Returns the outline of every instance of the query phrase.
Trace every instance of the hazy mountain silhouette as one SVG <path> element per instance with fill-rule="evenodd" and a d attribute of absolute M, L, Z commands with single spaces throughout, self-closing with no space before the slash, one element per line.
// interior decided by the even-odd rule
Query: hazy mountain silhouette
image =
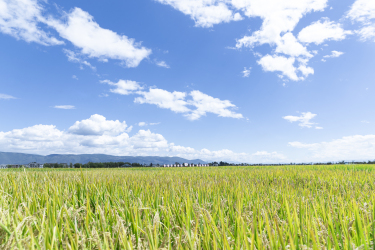
<path fill-rule="evenodd" d="M 0 164 L 27 164 L 31 162 L 46 163 L 81 163 L 83 164 L 89 162 L 124 162 L 137 163 L 144 164 L 142 163 L 151 164 L 149 163 L 158 164 L 174 164 L 175 162 L 184 163 L 207 163 L 199 159 L 189 160 L 179 157 L 169 157 L 147 156 L 116 156 L 101 154 L 80 154 L 76 155 L 70 154 L 53 154 L 45 156 L 33 154 L 16 153 L 8 152 L 0 152 Z"/>

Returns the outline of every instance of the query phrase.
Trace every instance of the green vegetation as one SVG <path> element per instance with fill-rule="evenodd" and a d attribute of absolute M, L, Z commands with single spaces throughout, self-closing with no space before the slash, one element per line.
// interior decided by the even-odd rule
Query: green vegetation
<path fill-rule="evenodd" d="M 374 249 L 375 217 L 375 165 L 331 165 L 327 166 L 270 166 L 238 167 L 178 168 L 81 169 L 64 169 L 0 170 L 0 249 L 222 249 Z"/>

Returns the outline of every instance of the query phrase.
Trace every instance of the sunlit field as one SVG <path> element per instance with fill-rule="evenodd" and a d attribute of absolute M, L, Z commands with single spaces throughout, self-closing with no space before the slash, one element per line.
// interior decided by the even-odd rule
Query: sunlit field
<path fill-rule="evenodd" d="M 0 249 L 373 249 L 375 226 L 375 165 L 332 165 L 325 166 L 225 167 L 183 168 L 86 169 L 32 169 L 0 170 Z"/>

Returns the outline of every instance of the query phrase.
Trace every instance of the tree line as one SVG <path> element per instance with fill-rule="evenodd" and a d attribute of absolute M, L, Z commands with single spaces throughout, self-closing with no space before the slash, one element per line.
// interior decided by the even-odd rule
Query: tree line
<path fill-rule="evenodd" d="M 129 167 L 144 167 L 144 165 L 138 163 L 122 162 L 100 162 L 96 163 L 92 162 L 87 162 L 89 163 L 81 164 L 83 163 L 79 163 L 71 164 L 73 163 L 67 164 L 51 163 L 47 163 L 42 166 L 45 168 L 110 168 Z"/>
<path fill-rule="evenodd" d="M 84 164 L 78 163 L 73 164 L 49 163 L 44 164 L 43 168 L 113 168 L 142 167 L 163 167 L 163 165 L 157 164 L 145 164 L 125 162 L 100 162 L 96 163 L 92 162 L 89 162 Z M 221 161 L 219 162 L 215 162 L 209 163 L 209 166 L 270 166 L 293 165 L 322 165 L 345 164 L 375 164 L 375 160 L 373 161 L 365 161 L 361 162 L 357 161 L 347 162 L 343 161 L 337 162 L 328 162 L 322 163 L 324 162 L 308 163 L 291 163 L 265 164 L 261 163 L 257 164 L 239 163 L 235 164 Z M 177 165 L 180 163 L 176 162 L 175 164 Z"/>

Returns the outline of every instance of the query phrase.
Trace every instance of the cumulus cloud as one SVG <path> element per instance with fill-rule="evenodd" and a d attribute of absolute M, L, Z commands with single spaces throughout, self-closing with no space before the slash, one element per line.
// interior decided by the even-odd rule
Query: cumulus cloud
<path fill-rule="evenodd" d="M 124 132 L 127 127 L 126 122 L 121 122 L 118 120 L 114 121 L 112 120 L 108 120 L 103 116 L 96 114 L 87 119 L 80 121 L 75 122 L 75 124 L 70 127 L 68 131 L 73 134 L 82 135 L 117 135 Z"/>
<path fill-rule="evenodd" d="M 300 62 L 300 65 L 297 69 L 294 65 L 296 61 L 294 57 L 289 57 L 289 58 L 282 56 L 271 55 L 267 54 L 267 55 L 262 57 L 261 59 L 256 62 L 260 65 L 261 65 L 264 71 L 277 72 L 281 72 L 281 76 L 285 76 L 294 81 L 302 80 L 310 74 L 314 74 L 314 70 L 310 67 L 307 67 L 305 62 L 304 61 Z M 298 76 L 297 74 L 298 72 L 302 73 L 303 76 Z"/>
<path fill-rule="evenodd" d="M 335 161 L 342 160 L 372 160 L 375 158 L 374 154 L 375 150 L 375 135 L 355 135 L 353 136 L 347 136 L 340 139 L 336 139 L 329 142 L 311 143 L 312 144 L 297 142 L 290 142 L 289 145 L 296 148 L 305 149 L 309 151 L 312 155 L 310 157 L 315 160 Z"/>
<path fill-rule="evenodd" d="M 317 116 L 317 114 L 314 114 L 310 112 L 302 112 L 300 116 L 287 116 L 281 117 L 284 119 L 292 123 L 294 122 L 298 122 L 300 127 L 304 127 L 311 128 L 315 123 L 310 122 L 310 120 Z M 316 127 L 316 129 L 321 129 L 321 127 Z"/>
<path fill-rule="evenodd" d="M 300 31 L 298 35 L 298 39 L 302 42 L 307 43 L 314 43 L 318 45 L 328 40 L 339 41 L 345 39 L 347 35 L 352 34 L 352 31 L 348 31 L 343 29 L 340 24 L 328 20 L 330 19 L 325 19 L 324 22 L 320 20 L 304 28 Z"/>
<path fill-rule="evenodd" d="M 150 88 L 149 91 L 141 91 L 137 92 L 143 97 L 136 97 L 134 101 L 136 103 L 143 104 L 147 103 L 148 104 L 152 104 L 156 105 L 161 108 L 169 109 L 175 112 L 180 113 L 185 113 L 190 111 L 190 109 L 186 107 L 188 103 L 185 101 L 186 93 L 177 91 L 171 92 L 162 89 L 154 88 Z"/>
<path fill-rule="evenodd" d="M 139 83 L 134 81 L 128 80 L 120 80 L 116 83 L 112 82 L 109 80 L 104 80 L 100 82 L 103 83 L 105 83 L 111 85 L 109 86 L 114 86 L 117 88 L 111 89 L 110 88 L 110 92 L 123 95 L 127 95 L 132 94 L 136 91 L 143 89 L 143 87 L 139 85 Z"/>
<path fill-rule="evenodd" d="M 55 106 L 54 107 L 54 108 L 59 109 L 75 109 L 75 106 L 71 105 L 57 105 Z"/>
<path fill-rule="evenodd" d="M 44 8 L 39 4 L 37 0 L 0 0 L 0 32 L 28 42 L 35 42 L 39 44 L 47 46 L 54 45 L 60 45 L 64 43 L 57 39 L 47 32 L 43 30 L 41 26 L 45 21 L 45 19 L 42 14 Z"/>
<path fill-rule="evenodd" d="M 294 81 L 304 80 L 309 75 L 314 73 L 313 69 L 307 66 L 308 61 L 314 56 L 296 39 L 292 32 L 301 18 L 308 13 L 314 11 L 322 11 L 326 6 L 326 0 L 304 0 L 300 1 L 288 0 L 284 1 L 270 0 L 256 0 L 250 1 L 236 0 L 232 0 L 233 6 L 244 11 L 245 15 L 249 17 L 260 17 L 263 21 L 260 30 L 254 31 L 251 36 L 245 36 L 237 41 L 236 48 L 248 47 L 252 48 L 259 45 L 268 44 L 275 49 L 272 55 L 266 55 L 257 62 L 261 65 L 264 71 L 278 71 L 288 78 Z"/>
<path fill-rule="evenodd" d="M 371 0 L 356 0 L 349 11 L 347 15 L 347 17 L 353 20 L 362 22 L 367 23 L 371 19 L 375 19 L 375 2 Z"/>
<path fill-rule="evenodd" d="M 68 13 L 64 13 L 63 18 L 57 19 L 50 16 L 47 17 L 43 16 L 43 6 L 36 0 L 0 0 L 0 32 L 10 35 L 18 39 L 24 40 L 28 42 L 35 42 L 47 46 L 64 44 L 64 42 L 57 39 L 46 31 L 48 28 L 56 30 L 61 37 L 69 41 L 74 45 L 81 50 L 79 54 L 85 55 L 91 58 L 97 58 L 99 61 L 106 62 L 110 59 L 121 60 L 126 67 L 137 67 L 142 60 L 146 58 L 151 54 L 151 50 L 143 46 L 138 42 L 124 35 L 120 35 L 111 30 L 100 27 L 98 23 L 95 22 L 93 17 L 88 13 L 79 8 L 74 8 Z M 65 51 L 70 61 L 77 62 L 92 67 L 88 62 L 81 59 L 70 51 Z"/>
<path fill-rule="evenodd" d="M 237 107 L 228 100 L 221 100 L 217 98 L 212 97 L 201 92 L 196 90 L 192 91 L 188 94 L 192 97 L 192 100 L 188 101 L 189 105 L 195 106 L 196 109 L 185 115 L 191 120 L 196 120 L 203 116 L 207 113 L 211 113 L 216 114 L 220 117 L 243 118 L 243 115 L 230 110 L 230 108 L 235 108 Z"/>
<path fill-rule="evenodd" d="M 217 0 L 195 0 L 191 1 L 181 0 L 155 0 L 161 3 L 169 5 L 185 14 L 190 16 L 195 22 L 196 26 L 203 27 L 211 27 L 215 24 L 226 22 L 242 20 L 242 16 L 238 13 L 234 13 L 231 8 L 225 3 L 229 1 Z"/>
<path fill-rule="evenodd" d="M 289 0 L 284 1 L 270 0 L 256 0 L 250 1 L 236 0 L 232 0 L 233 6 L 244 11 L 246 16 L 251 17 L 260 17 L 263 21 L 261 28 L 250 36 L 246 36 L 239 40 L 238 39 L 237 47 L 252 47 L 258 44 L 264 44 L 277 45 L 290 42 L 295 43 L 291 33 L 301 18 L 306 14 L 312 11 L 322 11 L 326 6 L 326 0 L 303 0 L 299 1 Z M 288 37 L 282 38 L 281 34 L 287 34 Z M 302 48 L 299 46 L 298 51 Z"/>
<path fill-rule="evenodd" d="M 143 127 L 141 126 L 146 126 L 148 124 L 145 122 L 140 122 L 139 121 L 138 126 Z"/>
<path fill-rule="evenodd" d="M 251 67 L 247 68 L 245 66 L 243 72 L 242 70 L 243 77 L 249 77 L 251 72 Z"/>
<path fill-rule="evenodd" d="M 212 151 L 204 148 L 200 150 L 189 147 L 180 146 L 168 142 L 163 135 L 151 132 L 150 130 L 139 130 L 134 136 L 129 136 L 126 130 L 126 122 L 108 120 L 104 117 L 100 115 L 93 115 L 88 119 L 76 122 L 67 131 L 59 130 L 55 125 L 37 125 L 21 129 L 16 129 L 6 132 L 0 132 L 0 151 L 7 151 L 42 154 L 61 153 L 59 154 L 79 153 L 98 153 L 116 155 L 135 155 L 174 156 L 183 157 L 189 159 L 200 159 L 209 161 L 216 160 L 246 162 L 279 162 L 285 159 L 285 156 L 276 152 L 269 153 L 265 152 L 251 154 L 247 153 L 237 153 L 227 149 Z"/>
<path fill-rule="evenodd" d="M 363 40 L 375 39 L 375 2 L 371 0 L 356 0 L 349 11 L 346 17 L 354 21 L 361 23 L 362 28 L 356 32 L 358 33 Z"/>
<path fill-rule="evenodd" d="M 283 154 L 276 152 L 258 151 L 256 153 L 252 154 L 253 158 L 258 160 L 261 162 L 268 161 L 279 162 L 286 159 L 286 158 Z"/>
<path fill-rule="evenodd" d="M 155 88 L 150 88 L 149 91 L 139 91 L 136 93 L 142 96 L 135 98 L 134 102 L 141 104 L 152 104 L 156 105 L 161 108 L 169 109 L 174 112 L 179 113 L 183 113 L 188 119 L 192 120 L 196 120 L 208 113 L 216 114 L 220 117 L 243 118 L 242 114 L 237 113 L 232 110 L 237 107 L 228 100 L 222 100 L 215 98 L 196 90 L 192 91 L 188 94 L 184 92 L 177 92 L 179 91 L 170 92 L 166 90 Z M 192 99 L 188 99 L 189 96 Z"/>
<path fill-rule="evenodd" d="M 65 22 L 54 19 L 49 19 L 47 24 L 56 29 L 60 36 L 69 41 L 77 47 L 81 49 L 81 53 L 93 58 L 97 58 L 100 60 L 105 61 L 109 59 L 115 59 L 123 61 L 127 67 L 137 67 L 142 60 L 146 58 L 151 54 L 151 50 L 143 47 L 132 39 L 124 35 L 120 35 L 111 30 L 100 27 L 98 23 L 95 22 L 93 17 L 88 13 L 79 8 L 75 8 L 70 12 L 65 14 Z"/>
<path fill-rule="evenodd" d="M 12 99 L 16 99 L 16 98 L 10 95 L 0 93 L 0 101 L 2 99 L 7 100 Z"/>
<path fill-rule="evenodd" d="M 294 81 L 298 81 L 306 79 L 309 75 L 314 74 L 314 69 L 308 66 L 308 62 L 316 53 L 309 51 L 305 45 L 312 43 L 320 44 L 327 40 L 340 40 L 345 39 L 347 35 L 352 34 L 352 31 L 348 31 L 343 29 L 340 24 L 324 19 L 313 23 L 301 31 L 297 39 L 293 33 L 294 29 L 302 18 L 309 13 L 314 12 L 323 11 L 327 6 L 327 0 L 286 0 L 282 1 L 276 0 L 195 0 L 191 1 L 177 0 L 156 0 L 159 2 L 169 5 L 185 14 L 190 16 L 195 21 L 196 26 L 205 27 L 211 27 L 215 24 L 237 20 L 241 20 L 245 17 L 252 18 L 262 18 L 262 24 L 259 30 L 253 31 L 250 35 L 246 35 L 238 39 L 236 45 L 236 49 L 247 48 L 253 48 L 261 45 L 268 44 L 273 50 L 257 62 L 266 71 L 282 72 L 280 76 L 285 77 Z M 363 30 L 363 37 L 367 37 L 371 36 L 372 29 L 368 28 L 367 30 Z M 246 69 L 242 72 L 245 78 L 249 75 L 249 70 Z"/>

